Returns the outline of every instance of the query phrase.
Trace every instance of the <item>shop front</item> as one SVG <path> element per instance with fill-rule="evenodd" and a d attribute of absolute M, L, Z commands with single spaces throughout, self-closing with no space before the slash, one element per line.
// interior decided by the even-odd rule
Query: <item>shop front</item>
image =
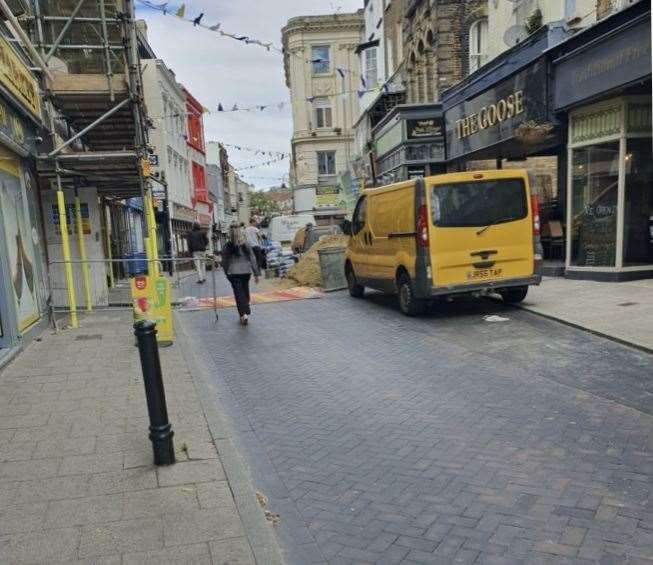
<path fill-rule="evenodd" d="M 446 147 L 449 171 L 503 168 L 525 168 L 530 172 L 531 190 L 539 197 L 544 253 L 544 273 L 548 275 L 564 274 L 563 220 L 566 200 L 563 174 L 565 154 L 564 127 L 551 110 L 547 51 L 567 38 L 564 28 L 553 26 L 545 26 L 524 41 L 503 53 L 442 95 L 446 129 Z"/>
<path fill-rule="evenodd" d="M 48 290 L 45 248 L 43 244 L 42 217 L 37 185 L 34 170 L 35 142 L 40 133 L 41 119 L 37 81 L 6 41 L 0 37 L 0 365 L 5 352 L 19 344 L 40 319 L 46 308 Z"/>
<path fill-rule="evenodd" d="M 445 166 L 444 124 L 441 104 L 401 104 L 395 106 L 376 127 L 373 132 L 376 158 L 376 185 L 382 185 L 422 176 L 427 176 L 444 172 Z"/>
<path fill-rule="evenodd" d="M 568 123 L 567 198 L 566 277 L 614 281 L 653 277 L 653 172 L 651 74 L 651 50 L 650 3 L 642 2 L 593 26 L 556 49 L 553 62 L 554 104 L 556 112 Z"/>

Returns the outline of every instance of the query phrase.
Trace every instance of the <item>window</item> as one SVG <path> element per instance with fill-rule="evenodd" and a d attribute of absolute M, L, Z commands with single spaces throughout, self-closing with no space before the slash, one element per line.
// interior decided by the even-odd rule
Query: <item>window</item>
<path fill-rule="evenodd" d="M 523 181 L 519 179 L 476 181 L 434 186 L 432 196 L 432 214 L 434 224 L 441 227 L 451 227 L 472 226 L 477 227 L 519 220 L 527 216 L 527 208 L 526 193 Z"/>
<path fill-rule="evenodd" d="M 327 74 L 330 72 L 330 50 L 329 46 L 313 46 L 311 52 L 312 71 L 314 75 Z"/>
<path fill-rule="evenodd" d="M 377 70 L 377 49 L 376 47 L 370 48 L 365 51 L 365 77 L 367 88 L 370 88 L 376 85 L 378 79 Z"/>
<path fill-rule="evenodd" d="M 192 146 L 201 151 L 204 151 L 203 138 L 201 114 L 192 111 L 187 115 L 188 135 L 188 141 Z"/>
<path fill-rule="evenodd" d="M 625 185 L 623 259 L 624 266 L 649 265 L 653 263 L 653 184 L 650 179 L 653 175 L 653 164 L 650 157 L 653 153 L 651 138 L 628 138 L 625 159 Z"/>
<path fill-rule="evenodd" d="M 578 266 L 614 266 L 616 257 L 617 198 L 618 190 L 619 155 L 619 141 L 578 148 L 572 151 L 571 222 L 569 229 L 571 240 L 571 264 Z"/>
<path fill-rule="evenodd" d="M 208 192 L 206 182 L 206 177 L 204 167 L 195 161 L 192 161 L 192 172 L 194 193 L 193 196 L 195 201 L 208 202 Z"/>
<path fill-rule="evenodd" d="M 315 111 L 315 122 L 317 128 L 332 128 L 332 109 L 329 101 L 327 100 L 314 101 Z"/>
<path fill-rule="evenodd" d="M 318 176 L 335 175 L 336 173 L 336 151 L 317 151 L 318 171 Z"/>
<path fill-rule="evenodd" d="M 366 219 L 366 197 L 363 196 L 358 202 L 352 217 L 352 234 L 355 235 L 361 231 L 364 228 Z"/>
<path fill-rule="evenodd" d="M 484 65 L 487 61 L 487 46 L 488 24 L 486 19 L 476 20 L 470 27 L 469 34 L 469 72 L 472 73 Z"/>

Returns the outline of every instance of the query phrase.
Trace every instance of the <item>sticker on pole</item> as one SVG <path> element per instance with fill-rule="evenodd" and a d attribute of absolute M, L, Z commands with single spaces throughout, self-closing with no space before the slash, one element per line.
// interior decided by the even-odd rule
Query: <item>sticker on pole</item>
<path fill-rule="evenodd" d="M 171 345 L 174 339 L 173 330 L 171 302 L 171 290 L 169 281 L 165 276 L 153 277 L 141 275 L 131 279 L 131 287 L 134 321 L 149 320 L 156 323 L 158 345 Z"/>

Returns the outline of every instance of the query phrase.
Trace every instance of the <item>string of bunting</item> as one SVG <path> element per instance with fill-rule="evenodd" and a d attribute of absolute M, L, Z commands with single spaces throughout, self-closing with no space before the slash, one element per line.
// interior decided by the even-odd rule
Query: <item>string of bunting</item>
<path fill-rule="evenodd" d="M 219 34 L 221 36 L 230 38 L 244 43 L 248 45 L 255 45 L 263 47 L 268 51 L 283 52 L 272 44 L 272 42 L 264 42 L 246 35 L 229 33 L 221 29 L 221 23 L 218 22 L 212 25 L 205 24 L 202 22 L 204 15 L 203 11 L 195 17 L 186 17 L 186 4 L 184 3 L 177 7 L 171 6 L 169 2 L 155 3 L 149 0 L 137 0 L 142 4 L 165 15 L 171 14 L 182 20 L 192 23 L 194 27 L 200 27 Z"/>
<path fill-rule="evenodd" d="M 285 159 L 290 155 L 287 154 L 283 154 L 276 158 L 270 160 L 255 164 L 243 167 L 234 167 L 233 170 L 239 172 L 256 168 L 264 166 L 268 166 L 275 163 L 279 162 Z"/>
<path fill-rule="evenodd" d="M 391 93 L 392 90 L 387 83 L 382 85 L 378 85 L 370 88 L 350 90 L 340 91 L 339 92 L 315 96 L 306 97 L 305 100 L 311 103 L 321 98 L 339 96 L 356 93 L 359 98 L 363 97 L 366 93 L 383 91 L 385 93 Z M 222 103 L 218 103 L 217 112 L 236 112 L 243 111 L 247 112 L 258 111 L 262 111 L 267 109 L 276 108 L 281 111 L 287 103 L 285 102 L 280 102 L 276 103 L 250 106 L 240 106 L 236 103 L 230 108 L 226 108 Z"/>
<path fill-rule="evenodd" d="M 221 36 L 230 38 L 244 43 L 248 45 L 255 45 L 263 47 L 269 52 L 273 51 L 280 54 L 284 54 L 283 50 L 277 47 L 271 42 L 266 42 L 241 34 L 236 34 L 227 32 L 221 29 L 222 24 L 218 22 L 212 25 L 203 24 L 204 11 L 195 17 L 186 17 L 186 4 L 184 3 L 177 7 L 170 6 L 170 2 L 155 3 L 150 0 L 137 0 L 143 5 L 160 12 L 164 15 L 171 14 L 182 20 L 193 24 L 193 27 L 200 27 L 219 34 Z M 343 67 L 336 67 L 335 69 L 342 78 L 349 74 L 360 77 L 361 87 L 367 88 L 365 77 L 357 71 Z M 313 64 L 326 63 L 331 62 L 327 59 L 317 57 L 313 59 L 304 59 L 305 62 Z M 298 53 L 290 52 L 290 54 L 303 59 L 303 56 Z M 250 109 L 259 109 L 257 106 Z"/>
<path fill-rule="evenodd" d="M 256 155 L 267 155 L 271 156 L 282 157 L 286 155 L 286 153 L 278 151 L 266 150 L 255 148 L 239 145 L 224 143 L 222 143 L 223 146 L 228 147 L 235 149 L 239 151 L 247 151 L 252 152 Z"/>

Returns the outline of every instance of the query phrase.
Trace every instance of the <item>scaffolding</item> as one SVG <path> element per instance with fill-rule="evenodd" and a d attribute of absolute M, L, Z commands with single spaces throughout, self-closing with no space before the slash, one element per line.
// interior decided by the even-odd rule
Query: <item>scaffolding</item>
<path fill-rule="evenodd" d="M 76 222 L 86 309 L 91 309 L 88 270 L 84 240 L 81 234 L 80 192 L 89 186 L 95 187 L 102 203 L 134 197 L 143 197 L 144 225 L 144 244 L 150 270 L 158 271 L 155 221 L 148 181 L 148 122 L 143 96 L 138 34 L 133 0 L 22 0 L 31 4 L 20 14 L 12 13 L 5 0 L 0 0 L 0 8 L 17 40 L 21 42 L 41 76 L 42 93 L 50 139 L 47 150 L 40 152 L 37 167 L 38 174 L 49 179 L 56 192 L 63 253 L 64 272 L 72 326 L 77 327 L 77 306 L 70 254 L 64 189 L 69 188 L 74 191 L 74 213 L 71 219 Z"/>

